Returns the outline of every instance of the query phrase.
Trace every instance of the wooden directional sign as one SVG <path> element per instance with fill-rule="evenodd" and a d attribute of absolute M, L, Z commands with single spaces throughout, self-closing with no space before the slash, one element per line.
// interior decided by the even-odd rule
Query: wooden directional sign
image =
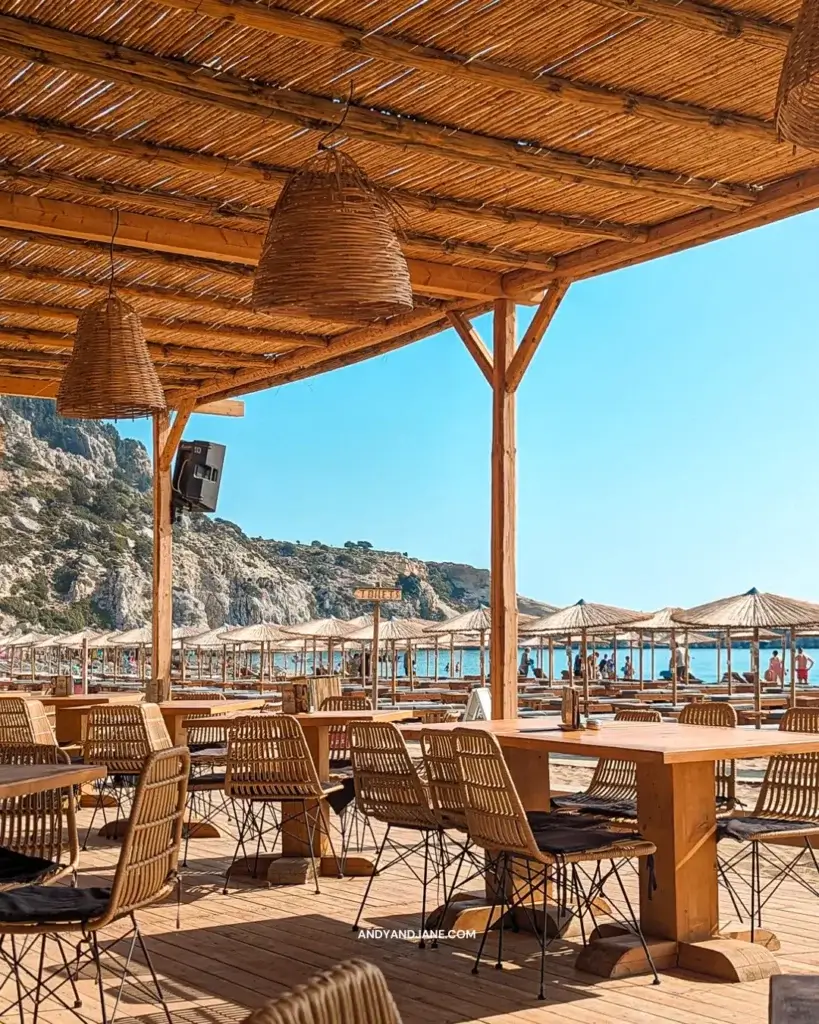
<path fill-rule="evenodd" d="M 374 602 L 393 601 L 400 601 L 402 598 L 402 592 L 400 588 L 377 587 L 371 588 L 358 588 L 354 590 L 354 596 L 357 600 Z"/>

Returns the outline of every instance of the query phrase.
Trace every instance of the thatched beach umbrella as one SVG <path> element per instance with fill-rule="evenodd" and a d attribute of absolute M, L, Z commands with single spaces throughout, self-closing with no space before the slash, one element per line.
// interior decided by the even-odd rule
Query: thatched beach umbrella
<path fill-rule="evenodd" d="M 554 633 L 555 629 L 568 637 L 567 651 L 571 652 L 571 637 L 578 634 L 581 639 L 582 675 L 583 681 L 585 710 L 588 715 L 589 689 L 587 650 L 588 631 L 603 627 L 624 626 L 645 617 L 643 612 L 581 600 L 540 619 L 528 627 L 527 631 L 533 635 Z M 569 670 L 570 683 L 574 684 L 573 668 L 570 663 Z"/>
<path fill-rule="evenodd" d="M 304 637 L 304 652 L 305 672 L 306 668 L 307 640 L 311 638 L 313 642 L 313 671 L 315 675 L 317 651 L 317 643 L 319 639 L 326 640 L 328 644 L 328 668 L 332 672 L 334 657 L 334 643 L 338 640 L 341 644 L 343 665 L 343 643 L 351 632 L 364 627 L 372 623 L 372 616 L 361 616 L 354 620 L 346 620 L 332 616 L 317 619 L 291 626 L 283 626 L 281 630 L 289 636 Z"/>
<path fill-rule="evenodd" d="M 677 699 L 676 628 L 678 624 L 673 616 L 682 610 L 678 607 L 667 606 L 656 611 L 651 615 L 639 620 L 629 627 L 641 635 L 648 634 L 651 641 L 650 666 L 650 675 L 653 682 L 655 675 L 655 647 L 659 645 L 656 639 L 660 633 L 669 636 L 672 653 L 672 701 L 675 705 Z M 640 648 L 640 684 L 641 690 L 643 685 L 642 642 Z M 688 644 L 685 644 L 686 660 L 688 657 Z M 686 662 L 686 670 L 689 668 Z"/>
<path fill-rule="evenodd" d="M 36 672 L 35 644 L 51 637 L 47 634 L 35 631 L 29 631 L 9 640 L 6 645 L 10 650 L 9 673 L 9 679 L 13 678 L 13 669 L 16 651 L 19 651 L 19 663 L 22 668 L 23 656 L 23 649 L 27 647 L 29 651 L 29 660 L 30 674 L 33 682 Z"/>
<path fill-rule="evenodd" d="M 272 644 L 286 639 L 286 635 L 278 624 L 260 623 L 228 630 L 221 635 L 224 640 L 233 643 L 259 645 L 260 651 L 260 658 L 259 675 L 260 681 L 264 679 L 265 656 L 265 645 L 268 653 L 268 678 L 272 681 Z"/>
<path fill-rule="evenodd" d="M 392 682 L 392 692 L 394 700 L 396 689 L 395 644 L 399 641 L 411 641 L 424 637 L 426 624 L 423 620 L 395 618 L 379 622 L 378 641 L 379 649 L 382 642 L 391 643 L 393 655 Z M 348 634 L 346 639 L 353 641 L 368 641 L 374 645 L 375 625 L 371 623 Z M 378 650 L 373 649 L 371 653 L 372 657 L 377 659 L 379 654 Z"/>
<path fill-rule="evenodd" d="M 486 680 L 486 635 L 491 629 L 490 610 L 483 605 L 477 608 L 469 610 L 459 615 L 427 627 L 426 632 L 433 635 L 449 635 L 451 639 L 450 646 L 450 674 L 452 670 L 454 656 L 454 633 L 475 634 L 479 637 L 480 655 L 480 684 L 484 687 Z"/>
<path fill-rule="evenodd" d="M 752 671 L 755 682 L 755 708 L 759 727 L 761 710 L 761 686 L 759 668 L 759 649 L 760 629 L 786 629 L 791 631 L 791 703 L 795 706 L 796 694 L 794 629 L 800 626 L 811 626 L 819 623 L 819 604 L 762 592 L 752 588 L 745 593 L 722 599 L 682 611 L 675 616 L 679 622 L 689 625 L 722 629 L 726 630 L 730 649 L 732 630 L 751 630 L 752 642 Z"/>

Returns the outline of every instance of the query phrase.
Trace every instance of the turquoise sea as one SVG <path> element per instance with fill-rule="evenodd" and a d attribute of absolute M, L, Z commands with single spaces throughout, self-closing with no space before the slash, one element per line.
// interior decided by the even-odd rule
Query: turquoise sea
<path fill-rule="evenodd" d="M 705 683 L 717 683 L 717 652 L 715 648 L 693 648 L 689 650 L 690 672 Z M 478 676 L 480 672 L 480 655 L 477 649 L 455 650 L 456 676 Z M 750 648 L 733 648 L 732 653 L 732 670 L 740 674 L 750 670 Z M 422 651 L 416 655 L 415 672 L 421 676 L 434 675 L 434 653 Z M 618 678 L 622 678 L 622 669 L 625 659 L 630 653 L 633 658 L 636 680 L 639 674 L 639 650 L 620 647 L 616 653 Z M 669 668 L 670 649 L 657 647 L 655 651 L 655 675 Z M 560 672 L 568 667 L 565 648 L 554 648 L 555 677 L 559 678 Z M 442 648 L 439 655 L 441 677 L 449 674 L 450 650 Z M 809 681 L 819 684 L 819 650 L 812 650 L 806 647 L 805 652 L 817 662 Z M 651 650 L 645 647 L 643 654 L 644 678 L 651 679 Z M 774 648 L 763 648 L 760 652 L 760 665 L 764 673 Z M 399 648 L 397 676 L 402 679 L 405 675 L 403 653 Z M 723 647 L 720 657 L 720 674 L 727 672 L 727 654 Z M 785 652 L 786 682 L 790 679 L 789 653 Z M 543 649 L 543 669 L 548 673 L 548 649 Z M 287 666 L 289 671 L 296 671 L 295 660 L 288 655 Z M 609 648 L 597 648 L 599 655 L 611 656 L 613 651 Z M 530 648 L 530 656 L 538 665 L 538 648 Z M 276 665 L 284 667 L 284 655 L 276 655 Z M 307 671 L 312 672 L 312 658 L 308 653 Z M 381 672 L 391 674 L 390 666 L 384 665 Z M 487 651 L 486 658 L 487 672 L 489 668 L 489 656 Z M 321 663 L 326 665 L 326 653 L 323 659 L 319 656 Z M 523 653 L 522 648 L 518 656 L 519 663 Z M 341 665 L 337 657 L 336 670 Z"/>

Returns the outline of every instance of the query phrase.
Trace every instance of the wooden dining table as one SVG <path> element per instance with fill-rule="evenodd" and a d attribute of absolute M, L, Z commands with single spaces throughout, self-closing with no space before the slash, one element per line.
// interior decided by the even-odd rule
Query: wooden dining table
<path fill-rule="evenodd" d="M 159 706 L 174 747 L 187 745 L 186 720 L 191 721 L 195 712 L 207 712 L 207 719 L 235 714 L 240 711 L 253 711 L 263 707 L 266 703 L 264 699 L 239 699 L 231 700 L 217 699 L 185 700 L 181 699 L 162 702 Z M 195 719 L 197 724 L 202 724 L 202 717 Z"/>
<path fill-rule="evenodd" d="M 104 766 L 33 764 L 31 765 L 8 765 L 0 766 L 0 800 L 35 794 L 50 790 L 67 788 L 92 782 L 104 778 L 107 772 Z"/>
<path fill-rule="evenodd" d="M 86 737 L 88 717 L 94 707 L 106 704 L 130 704 L 139 703 L 143 698 L 143 693 L 110 693 L 76 694 L 64 696 L 34 695 L 36 699 L 40 699 L 46 708 L 53 707 L 55 712 L 55 733 L 59 744 L 84 743 Z"/>
<path fill-rule="evenodd" d="M 673 722 L 653 723 L 605 722 L 598 730 L 563 731 L 556 716 L 469 723 L 468 728 L 488 730 L 497 737 L 525 810 L 550 810 L 549 755 L 554 753 L 629 760 L 636 763 L 639 832 L 658 847 L 655 858 L 656 890 L 650 893 L 645 862 L 640 862 L 640 923 L 659 969 L 677 967 L 731 981 L 753 980 L 780 973 L 778 964 L 770 949 L 721 932 L 719 917 L 716 826 L 715 761 L 761 757 L 781 753 L 819 753 L 819 734 L 681 725 Z M 608 978 L 647 971 L 647 964 L 636 937 L 620 934 L 596 939 L 581 952 L 577 967 Z M 459 723 L 425 726 L 414 724 L 401 727 L 406 739 L 418 739 L 423 728 L 442 731 L 465 726 Z"/>

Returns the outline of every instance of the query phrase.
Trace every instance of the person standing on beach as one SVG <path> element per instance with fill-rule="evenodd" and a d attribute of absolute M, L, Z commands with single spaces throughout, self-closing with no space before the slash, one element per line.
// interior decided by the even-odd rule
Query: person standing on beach
<path fill-rule="evenodd" d="M 677 680 L 687 682 L 685 667 L 685 649 L 681 646 L 676 646 L 674 654 L 674 661 L 676 669 Z"/>
<path fill-rule="evenodd" d="M 532 668 L 534 663 L 532 658 L 530 656 L 530 648 L 526 647 L 524 650 L 521 660 L 519 670 L 519 675 L 524 678 L 528 677 L 530 669 Z"/>
<path fill-rule="evenodd" d="M 814 664 L 813 659 L 803 653 L 803 648 L 797 648 L 796 665 L 796 673 L 797 681 L 807 685 L 809 681 L 809 673 Z"/>
<path fill-rule="evenodd" d="M 770 658 L 768 669 L 765 675 L 766 681 L 777 683 L 780 687 L 784 688 L 784 667 L 783 662 L 779 657 L 779 653 L 776 649 Z"/>

